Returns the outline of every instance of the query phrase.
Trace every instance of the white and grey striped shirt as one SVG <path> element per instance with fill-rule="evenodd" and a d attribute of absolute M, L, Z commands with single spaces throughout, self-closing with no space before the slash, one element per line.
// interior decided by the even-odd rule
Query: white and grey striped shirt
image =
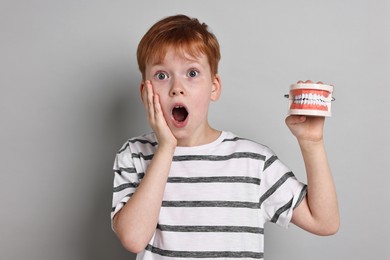
<path fill-rule="evenodd" d="M 286 228 L 291 220 L 293 208 L 297 206 L 306 194 L 306 186 L 297 180 L 293 174 L 276 156 L 268 147 L 237 136 L 229 132 L 222 132 L 221 136 L 212 143 L 195 147 L 177 147 L 174 156 L 166 187 L 156 231 L 150 242 L 143 252 L 137 255 L 137 259 L 192 259 L 197 258 L 208 259 L 217 258 L 262 259 L 264 250 L 264 222 L 273 222 Z M 128 140 L 117 154 L 114 164 L 114 181 L 112 218 L 132 196 L 141 181 L 158 145 L 154 134 L 149 134 Z"/>

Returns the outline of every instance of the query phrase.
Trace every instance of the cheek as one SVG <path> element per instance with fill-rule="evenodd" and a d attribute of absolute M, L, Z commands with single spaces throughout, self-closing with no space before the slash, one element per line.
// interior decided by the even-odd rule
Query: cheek
<path fill-rule="evenodd" d="M 204 111 L 208 111 L 209 106 L 210 102 L 210 94 L 205 94 L 203 95 L 199 95 L 195 100 L 194 98 L 194 103 L 197 109 L 198 110 L 204 112 Z"/>
<path fill-rule="evenodd" d="M 166 84 L 161 83 L 155 84 L 157 83 L 152 82 L 153 86 L 153 90 L 154 94 L 157 94 L 160 98 L 160 100 L 164 100 L 169 94 L 169 86 Z"/>

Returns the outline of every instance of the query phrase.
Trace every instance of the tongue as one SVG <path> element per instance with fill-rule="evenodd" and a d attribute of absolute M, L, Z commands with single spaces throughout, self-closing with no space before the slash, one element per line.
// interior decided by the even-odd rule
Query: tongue
<path fill-rule="evenodd" d="M 176 121 L 181 122 L 185 120 L 188 114 L 188 113 L 185 108 L 181 107 L 179 108 L 174 108 L 172 112 L 173 117 Z"/>

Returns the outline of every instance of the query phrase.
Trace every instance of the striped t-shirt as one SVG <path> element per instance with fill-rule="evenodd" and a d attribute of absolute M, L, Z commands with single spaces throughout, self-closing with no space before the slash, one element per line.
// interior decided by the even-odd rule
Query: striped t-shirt
<path fill-rule="evenodd" d="M 193 147 L 176 147 L 164 195 L 157 227 L 154 235 L 143 252 L 137 255 L 137 259 L 190 259 L 197 258 L 208 259 L 217 258 L 262 259 L 264 250 L 264 223 L 272 222 L 286 228 L 290 222 L 293 210 L 305 196 L 306 186 L 297 180 L 293 174 L 276 156 L 268 147 L 237 136 L 229 132 L 223 132 L 218 139 L 209 144 Z M 111 218 L 118 212 L 131 197 L 142 180 L 158 144 L 153 133 L 128 140 L 117 154 L 114 164 L 114 185 Z"/>

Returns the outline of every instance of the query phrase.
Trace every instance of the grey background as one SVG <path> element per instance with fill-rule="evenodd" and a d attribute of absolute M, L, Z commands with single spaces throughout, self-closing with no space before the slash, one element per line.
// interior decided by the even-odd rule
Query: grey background
<path fill-rule="evenodd" d="M 154 22 L 167 15 L 184 13 L 208 23 L 219 39 L 222 49 L 220 71 L 224 91 L 220 100 L 211 106 L 210 119 L 217 128 L 231 131 L 269 145 L 300 179 L 305 180 L 304 169 L 297 143 L 284 124 L 287 107 L 286 93 L 290 84 L 300 79 L 321 80 L 335 85 L 333 115 L 325 124 L 326 144 L 338 191 L 341 214 L 341 228 L 337 235 L 330 237 L 317 237 L 292 226 L 287 231 L 271 224 L 266 227 L 266 259 L 390 259 L 389 192 L 390 120 L 389 116 L 390 76 L 390 1 L 349 0 L 315 1 L 204 1 L 60 1 L 48 0 L 32 1 L 0 0 L 0 117 L 1 121 L 0 150 L 0 259 L 60 259 L 133 259 L 133 255 L 124 250 L 110 228 L 112 177 L 111 170 L 115 153 L 127 138 L 149 131 L 139 96 L 140 77 L 135 60 L 136 47 L 141 37 Z"/>

